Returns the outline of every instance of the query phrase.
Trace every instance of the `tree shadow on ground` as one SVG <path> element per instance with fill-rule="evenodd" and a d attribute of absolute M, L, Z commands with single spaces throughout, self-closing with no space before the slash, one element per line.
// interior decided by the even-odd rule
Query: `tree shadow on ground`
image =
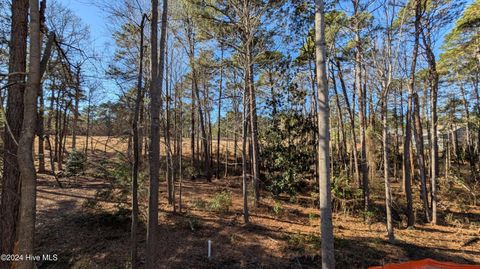
<path fill-rule="evenodd" d="M 241 214 L 222 214 L 214 213 L 195 215 L 188 211 L 178 214 L 162 211 L 158 228 L 157 268 L 164 268 L 320 268 L 320 243 L 317 233 L 303 234 L 285 231 L 282 227 L 274 228 L 256 224 L 245 225 L 241 223 Z M 107 210 L 88 210 L 80 206 L 87 197 L 83 195 L 64 195 L 51 190 L 39 192 L 48 203 L 58 199 L 55 204 L 39 211 L 39 221 L 37 225 L 36 251 L 40 254 L 58 254 L 59 260 L 55 262 L 44 262 L 37 264 L 38 268 L 99 268 L 103 269 L 128 267 L 130 254 L 130 210 L 111 207 Z M 415 259 L 432 258 L 437 260 L 464 263 L 474 263 L 460 254 L 480 255 L 480 252 L 463 250 L 432 248 L 401 242 L 391 244 L 382 239 L 370 237 L 353 237 L 343 238 L 339 236 L 335 240 L 335 254 L 338 268 L 365 268 L 369 266 Z M 141 222 L 138 232 L 139 268 L 145 267 L 145 224 Z M 208 240 L 212 241 L 212 258 L 207 257 Z M 192 191 L 207 183 L 190 183 Z M 216 192 L 210 188 L 202 191 L 209 194 Z"/>

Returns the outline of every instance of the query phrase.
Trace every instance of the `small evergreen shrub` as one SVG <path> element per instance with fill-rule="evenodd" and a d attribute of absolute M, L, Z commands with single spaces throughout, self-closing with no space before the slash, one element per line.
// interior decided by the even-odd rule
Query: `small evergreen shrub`
<path fill-rule="evenodd" d="M 279 201 L 275 201 L 275 202 L 272 209 L 273 209 L 274 214 L 277 216 L 279 216 L 283 211 L 283 207 L 281 202 Z"/>
<path fill-rule="evenodd" d="M 82 174 L 85 170 L 86 162 L 86 157 L 84 153 L 79 151 L 75 150 L 69 153 L 66 163 L 66 167 L 65 172 L 66 176 L 74 176 Z"/>

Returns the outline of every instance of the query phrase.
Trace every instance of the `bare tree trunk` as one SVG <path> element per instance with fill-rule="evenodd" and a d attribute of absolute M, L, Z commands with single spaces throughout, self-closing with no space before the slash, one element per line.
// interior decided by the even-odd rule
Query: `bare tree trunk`
<path fill-rule="evenodd" d="M 139 49 L 140 53 L 139 58 L 139 70 L 137 80 L 137 89 L 135 107 L 134 115 L 132 123 L 133 137 L 133 156 L 132 179 L 132 211 L 131 234 L 131 260 L 132 268 L 137 268 L 137 238 L 138 216 L 139 212 L 138 197 L 138 177 L 140 162 L 140 153 L 141 149 L 140 142 L 141 138 L 139 134 L 139 122 L 141 103 L 143 103 L 142 83 L 143 73 L 143 59 L 144 53 L 143 49 L 144 45 L 144 28 L 147 17 L 144 13 L 140 26 L 140 42 Z"/>
<path fill-rule="evenodd" d="M 383 135 L 383 153 L 384 171 L 385 193 L 385 200 L 387 224 L 387 230 L 389 241 L 393 242 L 395 238 L 394 236 L 394 232 L 392 220 L 392 214 L 391 209 L 392 201 L 392 197 L 389 174 L 389 152 L 388 147 L 389 147 L 388 124 L 388 114 L 387 116 L 388 110 L 388 89 L 385 89 L 384 98 L 382 106 Z"/>
<path fill-rule="evenodd" d="M 60 98 L 60 89 L 62 85 L 59 86 L 57 95 L 54 99 L 55 99 L 55 123 L 54 130 L 55 134 L 54 141 L 54 149 L 55 161 L 59 162 L 57 161 L 59 160 L 60 140 L 61 117 Z M 54 90 L 52 87 L 52 98 L 53 98 Z M 60 170 L 60 166 L 57 166 L 59 169 Z"/>
<path fill-rule="evenodd" d="M 195 111 L 195 98 L 196 100 L 200 123 L 200 129 L 202 137 L 201 137 L 204 154 L 205 174 L 207 181 L 211 181 L 210 161 L 209 152 L 208 138 L 205 127 L 204 115 L 200 100 L 200 96 L 198 82 L 198 76 L 195 64 L 195 43 L 193 31 L 191 25 L 187 25 L 187 36 L 189 48 L 189 58 L 192 75 L 192 105 L 191 120 L 192 126 L 191 141 L 192 159 L 193 157 L 192 163 L 194 166 L 196 165 L 195 160 L 195 127 Z"/>
<path fill-rule="evenodd" d="M 411 128 L 413 94 L 415 86 L 415 78 L 416 64 L 418 53 L 420 29 L 421 7 L 420 0 L 415 0 L 415 36 L 410 73 L 410 77 L 408 87 L 409 94 L 408 99 L 405 133 L 404 144 L 404 156 L 403 154 L 404 168 L 403 173 L 405 185 L 405 191 L 407 199 L 407 224 L 409 227 L 413 227 L 415 220 L 414 221 L 412 194 L 411 183 L 410 160 Z"/>
<path fill-rule="evenodd" d="M 195 95 L 194 84 L 194 80 L 192 77 L 191 97 L 191 115 L 190 113 L 191 120 L 191 131 L 190 129 L 191 141 L 190 145 L 191 149 L 191 164 L 192 168 L 196 170 L 196 161 L 195 140 L 196 140 L 195 133 L 195 125 L 196 127 L 195 118 Z M 192 176 L 192 180 L 195 176 L 194 175 L 195 172 L 193 172 Z M 192 76 L 193 78 L 193 74 L 192 72 Z"/>
<path fill-rule="evenodd" d="M 197 101 L 197 106 L 200 122 L 200 127 L 202 144 L 204 157 L 205 173 L 206 179 L 207 181 L 211 181 L 210 159 L 209 148 L 209 136 L 207 136 L 207 132 L 206 131 L 204 113 L 200 100 L 200 96 L 197 78 L 196 74 L 192 76 L 194 76 L 194 85 L 196 98 L 198 102 Z M 193 73 L 197 73 L 194 70 Z"/>
<path fill-rule="evenodd" d="M 246 61 L 247 65 L 245 70 L 247 75 L 246 78 L 247 87 L 249 92 L 249 107 L 251 135 L 252 149 L 252 167 L 253 173 L 254 195 L 254 207 L 258 207 L 260 198 L 260 166 L 259 151 L 258 134 L 255 92 L 253 82 L 253 65 L 252 58 L 251 43 L 247 41 L 246 50 Z"/>
<path fill-rule="evenodd" d="M 34 241 L 35 229 L 36 207 L 36 174 L 33 156 L 33 145 L 35 133 L 35 124 L 37 112 L 37 97 L 40 85 L 40 53 L 41 48 L 40 31 L 40 27 L 39 4 L 38 0 L 30 0 L 30 31 L 29 72 L 26 89 L 24 95 L 24 117 L 22 125 L 22 129 L 19 141 L 18 154 L 18 164 L 20 172 L 21 188 L 21 197 L 18 228 L 18 254 L 34 254 Z M 34 262 L 25 260 L 19 263 L 17 268 L 22 269 L 30 269 L 34 267 Z"/>
<path fill-rule="evenodd" d="M 393 159 L 393 170 L 394 168 L 393 174 L 394 180 L 397 181 L 398 179 L 398 156 L 400 151 L 399 148 L 399 137 L 398 133 L 399 125 L 398 115 L 397 104 L 397 97 L 395 94 L 394 99 L 394 109 L 393 113 L 394 115 L 395 145 L 395 149 Z"/>
<path fill-rule="evenodd" d="M 356 46 L 355 55 L 355 87 L 357 91 L 358 99 L 358 104 L 360 127 L 360 142 L 361 146 L 360 155 L 359 162 L 360 160 L 360 170 L 362 186 L 364 201 L 364 210 L 368 212 L 369 206 L 369 195 L 368 176 L 368 172 L 366 144 L 366 130 L 365 105 L 366 101 L 364 97 L 365 97 L 365 93 L 362 88 L 361 77 L 361 53 L 360 26 L 360 22 L 359 18 L 355 18 L 355 48 Z M 354 12 L 355 16 L 358 16 L 359 10 L 359 0 L 353 0 Z"/>
<path fill-rule="evenodd" d="M 312 133 L 312 137 L 314 141 L 313 145 L 313 149 L 315 152 L 314 165 L 315 165 L 314 169 L 314 173 L 313 177 L 318 181 L 318 173 L 319 169 L 318 164 L 319 164 L 318 157 L 318 130 L 317 126 L 318 122 L 318 103 L 317 105 L 318 100 L 316 90 L 315 71 L 316 67 L 314 63 L 312 68 L 312 61 L 310 58 L 308 62 L 309 66 L 310 79 L 312 91 L 312 101 L 311 101 L 313 121 L 312 123 L 313 127 Z"/>
<path fill-rule="evenodd" d="M 81 69 L 80 65 L 77 65 L 76 79 L 76 83 L 74 99 L 74 109 L 73 113 L 72 130 L 72 150 L 76 150 L 77 127 L 78 121 L 79 112 L 80 94 L 80 79 Z"/>
<path fill-rule="evenodd" d="M 238 120 L 239 106 L 237 97 L 237 87 L 234 86 L 233 91 L 234 98 L 233 102 L 234 118 L 234 164 L 234 168 L 235 172 L 237 170 L 238 156 L 238 133 L 237 135 L 238 129 Z"/>
<path fill-rule="evenodd" d="M 225 153 L 225 163 L 224 170 L 225 168 L 224 174 L 224 178 L 226 178 L 228 177 L 228 173 L 229 157 L 229 138 L 230 138 L 227 132 L 226 142 Z"/>
<path fill-rule="evenodd" d="M 431 119 L 432 119 L 430 132 L 431 140 L 430 148 L 431 158 L 430 168 L 431 178 L 430 180 L 431 184 L 431 192 L 432 214 L 432 223 L 437 225 L 437 204 L 436 185 L 437 177 L 439 173 L 439 164 L 438 141 L 438 137 L 437 133 L 438 125 L 437 104 L 438 98 L 438 90 L 439 76 L 436 67 L 436 63 L 435 56 L 432 50 L 431 43 L 431 34 L 429 31 L 426 33 L 422 30 L 423 40 L 427 57 L 427 61 L 429 66 L 429 77 L 430 91 Z"/>
<path fill-rule="evenodd" d="M 413 119 L 414 123 L 414 137 L 416 142 L 417 156 L 417 161 L 419 170 L 421 186 L 421 199 L 423 203 L 425 217 L 427 222 L 430 222 L 430 216 L 429 211 L 427 191 L 426 182 L 425 162 L 424 153 L 423 136 L 423 132 L 419 109 L 420 109 L 418 97 L 418 93 L 413 93 L 414 111 Z"/>
<path fill-rule="evenodd" d="M 318 148 L 319 164 L 319 179 L 320 201 L 321 236 L 322 242 L 321 246 L 322 268 L 327 269 L 335 268 L 334 245 L 331 202 L 329 146 L 330 137 L 329 132 L 329 113 L 328 92 L 326 62 L 324 4 L 322 0 L 315 0 L 315 38 L 316 78 L 318 93 L 318 132 L 319 144 Z"/>
<path fill-rule="evenodd" d="M 243 94 L 243 102 L 242 125 L 242 185 L 243 203 L 243 207 L 244 223 L 249 224 L 248 196 L 248 189 L 247 184 L 248 180 L 247 169 L 247 153 L 246 155 L 247 147 L 248 125 L 248 120 L 247 120 L 249 112 L 248 111 L 248 104 L 247 106 L 248 98 L 248 92 L 246 88 Z"/>
<path fill-rule="evenodd" d="M 340 82 L 345 101 L 346 102 L 347 110 L 350 120 L 350 126 L 352 138 L 352 149 L 354 165 L 355 179 L 356 182 L 358 182 L 358 186 L 361 186 L 360 175 L 358 160 L 358 155 L 356 145 L 357 147 L 357 139 L 355 131 L 355 118 L 353 114 L 353 108 L 351 108 L 349 99 L 347 94 L 347 90 L 343 76 L 343 72 L 340 63 L 340 62 L 337 58 L 336 64 L 338 71 L 338 75 Z"/>
<path fill-rule="evenodd" d="M 173 194 L 174 187 L 173 182 L 173 175 L 172 156 L 171 146 L 170 131 L 170 101 L 169 80 L 169 76 L 170 72 L 169 68 L 168 49 L 168 42 L 167 43 L 167 48 L 165 52 L 165 57 L 166 61 L 165 66 L 165 94 L 166 98 L 165 103 L 165 121 L 162 120 L 162 126 L 164 130 L 164 137 L 166 157 L 166 177 L 167 185 L 168 201 L 169 205 L 174 205 Z M 166 39 L 168 40 L 168 35 Z M 175 208 L 175 206 L 172 207 Z"/>
<path fill-rule="evenodd" d="M 61 116 L 63 123 L 60 123 L 60 134 L 59 139 L 58 160 L 58 170 L 62 171 L 63 169 L 63 160 L 66 147 L 66 140 L 68 129 L 68 119 L 69 117 L 68 112 L 68 108 L 69 108 L 71 104 L 71 100 L 69 100 L 69 102 L 65 104 L 65 106 L 63 112 L 63 114 L 60 110 L 60 118 Z M 62 117 L 62 113 L 63 115 L 63 119 Z M 107 138 L 107 142 L 108 144 L 108 140 Z M 106 148 L 105 151 L 106 153 Z"/>
<path fill-rule="evenodd" d="M 2 219 L 0 223 L 0 253 L 6 254 L 13 253 L 14 244 L 16 241 L 16 232 L 20 202 L 19 196 L 20 192 L 20 175 L 17 160 L 17 148 L 22 126 L 24 101 L 23 96 L 25 89 L 26 53 L 28 26 L 28 12 L 29 0 L 13 1 L 11 7 L 12 11 L 11 36 L 9 46 L 9 73 L 16 73 L 9 76 L 8 83 L 12 85 L 6 89 L 8 94 L 6 108 L 5 129 L 3 141 L 4 142 L 3 163 L 3 176 L 0 214 Z M 0 263 L 0 268 L 5 269 L 10 268 L 10 263 L 5 261 Z"/>
<path fill-rule="evenodd" d="M 84 152 L 87 159 L 88 157 L 88 150 L 89 146 L 88 145 L 90 137 L 91 121 L 91 106 L 93 90 L 91 88 L 89 91 L 89 95 L 88 99 L 86 115 L 87 119 L 86 124 L 86 132 L 85 145 Z M 141 150 L 141 145 L 140 147 L 140 152 Z"/>
<path fill-rule="evenodd" d="M 463 84 L 460 80 L 460 90 L 462 97 L 462 102 L 464 106 L 466 123 L 466 151 L 468 156 L 467 158 L 469 162 L 470 165 L 471 177 L 476 180 L 475 161 L 473 146 L 470 128 L 470 112 L 469 105 Z"/>
<path fill-rule="evenodd" d="M 178 105 L 179 115 L 178 114 L 179 119 L 179 124 L 178 145 L 179 143 L 178 150 L 178 163 L 179 183 L 179 212 L 182 213 L 182 193 L 183 171 L 183 162 L 182 158 L 183 150 L 183 105 L 182 98 L 180 95 L 178 98 L 179 107 Z"/>
<path fill-rule="evenodd" d="M 335 102 L 337 110 L 337 114 L 340 132 L 342 138 L 341 143 L 341 145 L 339 142 L 339 155 L 341 163 L 345 163 L 345 162 L 347 158 L 347 153 L 346 134 L 345 129 L 343 121 L 343 117 L 339 99 L 339 95 L 336 86 L 336 82 L 334 74 L 333 67 L 332 67 L 331 71 L 333 86 L 335 97 Z M 339 137 L 340 135 L 336 136 Z"/>
<path fill-rule="evenodd" d="M 474 89 L 476 101 L 476 105 L 477 115 L 480 115 L 480 102 L 479 83 L 479 78 L 480 74 L 477 73 L 474 80 Z M 477 164 L 480 157 L 480 128 L 477 128 L 477 133 L 476 150 L 475 154 L 476 152 Z"/>
<path fill-rule="evenodd" d="M 37 122 L 38 147 L 38 173 L 45 173 L 45 155 L 44 151 L 45 139 L 45 128 L 44 119 L 45 115 L 44 93 L 43 86 L 44 85 L 40 84 L 38 95 L 38 99 L 39 105 L 38 109 Z M 45 47 L 44 53 L 40 63 L 40 76 L 42 77 L 47 69 L 47 65 L 49 61 L 51 54 L 52 47 L 55 36 L 53 32 L 48 35 L 48 39 L 47 43 Z M 44 20 L 45 16 L 44 15 L 46 5 L 46 1 L 42 1 L 42 6 L 40 12 L 42 13 L 40 16 L 42 20 L 41 22 L 41 26 L 45 31 Z M 53 94 L 52 97 L 53 100 Z"/>
<path fill-rule="evenodd" d="M 220 178 L 220 152 L 221 132 L 221 117 L 222 99 L 223 79 L 223 55 L 224 53 L 223 44 L 221 44 L 221 61 L 220 66 L 221 64 L 220 71 L 219 94 L 218 96 L 217 121 L 218 126 L 217 127 L 217 150 L 216 155 L 217 153 L 216 160 L 217 170 L 216 172 L 217 178 Z"/>
<path fill-rule="evenodd" d="M 149 156 L 150 183 L 147 232 L 146 265 L 146 269 L 153 269 L 157 267 L 156 263 L 157 235 L 158 224 L 159 180 L 160 158 L 160 119 L 161 97 L 163 77 L 165 41 L 167 10 L 168 4 L 167 0 L 163 1 L 162 21 L 162 25 L 160 41 L 160 60 L 158 60 L 157 40 L 158 32 L 158 0 L 151 0 L 152 9 L 151 30 L 151 80 L 150 92 L 151 102 L 150 106 L 151 120 Z"/>
<path fill-rule="evenodd" d="M 46 171 L 45 168 L 45 163 L 44 142 L 44 109 L 45 111 L 44 103 L 44 99 L 42 85 L 41 85 L 39 90 L 38 97 L 39 106 L 38 111 L 37 120 L 38 118 L 37 124 L 38 146 L 38 173 L 43 173 Z"/>

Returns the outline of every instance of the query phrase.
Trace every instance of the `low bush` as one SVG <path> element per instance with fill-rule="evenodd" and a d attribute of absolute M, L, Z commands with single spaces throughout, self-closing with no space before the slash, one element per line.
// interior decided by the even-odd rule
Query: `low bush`
<path fill-rule="evenodd" d="M 209 210 L 221 213 L 227 213 L 231 207 L 232 203 L 231 191 L 225 190 L 214 196 L 214 197 L 208 204 L 207 206 Z"/>
<path fill-rule="evenodd" d="M 66 163 L 65 174 L 67 177 L 80 175 L 81 174 L 85 171 L 86 159 L 87 161 L 86 157 L 84 153 L 79 151 L 73 150 L 68 156 Z"/>

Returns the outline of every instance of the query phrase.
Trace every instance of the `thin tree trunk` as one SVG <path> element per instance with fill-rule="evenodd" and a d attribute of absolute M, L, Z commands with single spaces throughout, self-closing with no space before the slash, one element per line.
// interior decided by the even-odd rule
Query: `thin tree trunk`
<path fill-rule="evenodd" d="M 320 201 L 321 236 L 322 242 L 321 246 L 322 268 L 327 269 L 335 268 L 334 243 L 332 219 L 331 196 L 330 182 L 329 145 L 330 138 L 329 131 L 329 114 L 328 91 L 326 65 L 325 31 L 324 4 L 322 0 L 315 0 L 315 38 L 316 78 L 318 93 L 318 131 L 319 145 L 318 149 L 319 163 L 319 179 Z"/>
<path fill-rule="evenodd" d="M 427 222 L 430 222 L 430 216 L 429 211 L 426 181 L 425 162 L 424 153 L 423 136 L 423 132 L 419 109 L 420 109 L 418 97 L 418 93 L 413 93 L 414 111 L 413 119 L 414 123 L 414 137 L 416 142 L 417 156 L 417 160 L 419 171 L 421 186 L 421 199 L 423 203 L 424 212 L 425 216 Z"/>
<path fill-rule="evenodd" d="M 427 61 L 429 66 L 429 75 L 431 112 L 431 127 L 430 131 L 431 141 L 430 147 L 431 159 L 430 169 L 431 177 L 430 181 L 431 187 L 432 218 L 432 223 L 437 225 L 437 204 L 436 185 L 437 177 L 439 173 L 439 168 L 438 137 L 437 133 L 438 125 L 437 105 L 438 97 L 438 90 L 439 76 L 436 67 L 436 63 L 435 56 L 432 50 L 431 45 L 431 35 L 429 31 L 426 33 L 422 31 L 423 38 L 422 39 L 424 44 L 427 57 Z"/>
<path fill-rule="evenodd" d="M 17 154 L 18 142 L 21 132 L 23 117 L 23 96 L 25 89 L 26 53 L 28 26 L 28 12 L 29 0 L 13 1 L 11 7 L 12 11 L 11 36 L 9 45 L 9 73 L 16 73 L 9 76 L 8 83 L 11 86 L 7 88 L 7 98 L 5 123 L 3 161 L 3 176 L 0 214 L 2 219 L 0 222 L 1 227 L 0 242 L 0 253 L 7 254 L 13 253 L 14 244 L 16 241 L 16 233 L 20 201 L 19 197 L 20 191 L 20 176 L 17 159 Z M 10 268 L 10 263 L 5 261 L 0 263 L 0 268 L 5 269 Z"/>
<path fill-rule="evenodd" d="M 38 95 L 38 97 L 39 106 L 38 111 L 37 120 L 38 118 L 37 124 L 38 146 L 38 173 L 43 173 L 46 171 L 45 168 L 45 163 L 44 142 L 44 112 L 45 108 L 44 103 L 43 89 L 41 84 Z"/>
<path fill-rule="evenodd" d="M 41 82 L 38 93 L 38 99 L 39 105 L 38 110 L 36 131 L 38 136 L 38 173 L 45 173 L 45 159 L 44 146 L 45 142 L 44 113 L 45 108 L 44 99 L 44 95 L 43 86 Z M 53 33 L 48 34 L 48 39 L 43 56 L 40 63 L 40 76 L 42 77 L 46 70 L 49 59 L 51 55 L 52 44 L 55 37 Z M 41 30 L 46 32 L 45 21 L 45 15 L 46 1 L 42 1 L 40 11 L 41 26 Z"/>
<path fill-rule="evenodd" d="M 41 47 L 39 5 L 38 0 L 30 0 L 30 22 L 29 26 L 30 38 L 29 63 L 29 72 L 26 89 L 24 95 L 24 117 L 22 125 L 22 129 L 19 141 L 18 154 L 18 164 L 20 172 L 21 188 L 21 192 L 18 231 L 18 254 L 34 254 L 34 248 L 35 223 L 36 213 L 36 174 L 33 156 L 33 147 L 35 132 L 35 124 L 37 112 L 37 97 L 40 86 L 40 54 Z M 34 262 L 26 260 L 18 263 L 17 269 L 30 269 L 34 267 Z"/>
<path fill-rule="evenodd" d="M 467 158 L 469 162 L 470 166 L 471 176 L 474 179 L 476 179 L 475 165 L 475 162 L 473 146 L 471 135 L 470 126 L 470 112 L 469 105 L 463 84 L 460 80 L 460 90 L 462 97 L 462 102 L 464 106 L 466 123 L 466 152 L 468 156 Z"/>
<path fill-rule="evenodd" d="M 204 113 L 200 100 L 200 96 L 197 78 L 196 71 L 192 71 L 194 74 L 194 83 L 195 93 L 198 105 L 197 107 L 200 121 L 200 127 L 202 144 L 203 150 L 205 170 L 205 176 L 207 181 L 211 181 L 210 159 L 209 148 L 209 136 L 207 136 L 207 132 L 206 131 Z M 195 68 L 195 65 L 193 65 L 193 68 Z"/>
<path fill-rule="evenodd" d="M 260 163 L 259 154 L 258 131 L 257 123 L 256 102 L 255 91 L 253 83 L 253 77 L 254 79 L 253 71 L 253 67 L 251 46 L 252 44 L 248 41 L 246 48 L 246 57 L 247 61 L 246 72 L 247 86 L 249 93 L 249 107 L 251 135 L 252 149 L 252 167 L 253 173 L 254 195 L 254 207 L 258 207 L 260 198 Z"/>
<path fill-rule="evenodd" d="M 160 155 L 160 122 L 161 94 L 161 88 L 163 84 L 164 48 L 165 44 L 165 32 L 164 27 L 166 24 L 167 0 L 164 0 L 164 8 L 162 14 L 162 30 L 160 40 L 160 61 L 158 59 L 158 46 L 157 42 L 158 32 L 158 0 L 152 0 L 151 3 L 152 8 L 151 29 L 151 76 L 150 95 L 151 99 L 150 108 L 151 125 L 150 132 L 149 163 L 150 184 L 149 195 L 148 218 L 147 228 L 146 269 L 153 269 L 157 267 L 156 263 L 157 257 L 156 258 L 158 221 L 159 183 Z M 160 70 L 158 66 L 160 62 Z"/>
<path fill-rule="evenodd" d="M 234 120 L 234 124 L 233 122 L 234 128 L 234 168 L 235 172 L 237 170 L 238 158 L 238 133 L 237 135 L 238 129 L 238 120 L 239 108 L 237 96 L 237 87 L 234 87 L 233 90 L 234 100 L 233 100 Z"/>
<path fill-rule="evenodd" d="M 342 68 L 341 67 L 340 62 L 337 58 L 336 64 L 338 71 L 338 75 L 340 82 L 340 83 L 346 104 L 347 108 L 347 110 L 350 120 L 350 126 L 352 138 L 352 147 L 354 166 L 355 177 L 355 181 L 358 182 L 358 186 L 360 187 L 362 185 L 360 179 L 360 174 L 358 160 L 358 155 L 356 145 L 357 147 L 357 139 L 355 129 L 355 118 L 353 114 L 353 107 L 351 108 L 349 99 L 347 94 L 347 90 L 344 79 L 343 74 Z"/>
<path fill-rule="evenodd" d="M 332 68 L 331 72 L 332 76 L 333 87 L 335 96 L 335 102 L 337 110 L 337 114 L 339 125 L 340 133 L 342 138 L 339 150 L 339 154 L 340 160 L 343 164 L 346 160 L 347 151 L 346 136 L 345 129 L 343 121 L 343 117 L 339 99 L 339 95 L 336 86 L 336 80 L 335 80 L 333 68 Z"/>
<path fill-rule="evenodd" d="M 80 81 L 81 69 L 80 65 L 77 66 L 76 79 L 76 83 L 74 99 L 74 109 L 73 113 L 72 130 L 72 150 L 75 151 L 76 149 L 77 128 L 79 112 L 80 94 Z"/>
<path fill-rule="evenodd" d="M 247 182 L 248 178 L 247 171 L 247 157 L 246 153 L 247 149 L 248 121 L 247 122 L 248 114 L 248 108 L 247 104 L 248 98 L 248 92 L 246 88 L 243 94 L 243 102 L 242 125 L 242 183 L 243 205 L 243 209 L 244 223 L 249 224 L 248 197 L 248 191 Z"/>
<path fill-rule="evenodd" d="M 366 122 L 365 109 L 366 111 L 365 103 L 366 103 L 364 90 L 362 89 L 361 76 L 361 53 L 360 27 L 360 23 L 359 18 L 355 18 L 355 44 L 356 48 L 355 53 L 355 87 L 357 91 L 358 99 L 358 104 L 360 127 L 360 142 L 361 146 L 360 155 L 359 162 L 360 160 L 360 171 L 364 201 L 363 202 L 365 211 L 368 211 L 370 202 L 369 201 L 368 171 L 367 159 L 366 142 Z M 358 16 L 359 10 L 359 0 L 353 0 L 353 3 L 355 16 Z"/>
<path fill-rule="evenodd" d="M 178 153 L 178 160 L 179 186 L 179 212 L 182 213 L 182 193 L 183 171 L 183 162 L 182 158 L 183 150 L 183 105 L 182 98 L 180 95 L 178 99 L 179 105 L 178 109 L 179 111 L 179 139 L 178 144 L 179 142 Z"/>
<path fill-rule="evenodd" d="M 220 178 L 220 153 L 221 131 L 221 116 L 222 100 L 223 78 L 223 58 L 224 53 L 223 44 L 221 44 L 221 51 L 220 76 L 219 89 L 217 115 L 217 150 L 216 155 L 217 153 L 216 160 L 217 170 L 216 172 L 217 178 Z"/>
<path fill-rule="evenodd" d="M 190 115 L 191 121 L 191 128 L 190 132 L 191 138 L 190 146 L 191 150 L 191 167 L 195 170 L 192 174 L 192 179 L 196 178 L 195 177 L 194 175 L 196 171 L 196 160 L 195 141 L 196 139 L 195 134 L 195 128 L 196 124 L 195 119 L 196 115 L 195 110 L 195 98 L 194 79 L 193 77 L 194 75 L 192 71 L 192 77 L 191 98 L 191 111 Z M 195 56 L 189 56 L 190 58 Z"/>
<path fill-rule="evenodd" d="M 318 130 L 317 126 L 318 120 L 318 103 L 317 105 L 318 100 L 316 90 L 315 71 L 316 67 L 315 64 L 313 64 L 315 67 L 312 67 L 312 61 L 310 58 L 308 62 L 309 66 L 310 79 L 312 91 L 312 103 L 311 101 L 313 121 L 312 124 L 313 128 L 312 133 L 313 140 L 314 140 L 313 147 L 315 154 L 314 162 L 315 164 L 314 173 L 314 177 L 317 181 L 318 177 L 318 173 L 319 169 L 318 164 L 319 164 L 318 157 Z M 312 59 L 314 55 L 312 51 Z"/>
<path fill-rule="evenodd" d="M 203 111 L 200 100 L 200 96 L 199 92 L 197 72 L 195 64 L 195 42 L 191 27 L 193 26 L 188 26 L 187 29 L 188 33 L 189 53 L 189 58 L 192 76 L 192 112 L 191 116 L 192 124 L 192 131 L 191 136 L 192 156 L 195 156 L 195 136 L 194 134 L 195 130 L 194 126 L 195 126 L 194 114 L 195 102 L 195 98 L 197 102 L 197 106 L 200 122 L 200 128 L 202 137 L 201 137 L 204 154 L 205 174 L 207 181 L 211 181 L 210 161 L 209 152 L 208 138 L 206 132 Z M 194 159 L 192 165 L 196 165 Z M 192 158 L 195 159 L 195 157 Z"/>
<path fill-rule="evenodd" d="M 390 182 L 389 173 L 389 152 L 388 147 L 389 147 L 388 124 L 388 89 L 386 87 L 382 107 L 383 134 L 383 153 L 384 171 L 385 193 L 385 201 L 387 224 L 387 230 L 389 241 L 393 242 L 395 238 L 394 235 L 394 231 L 393 227 L 391 207 L 392 203 L 392 198 Z"/>
<path fill-rule="evenodd" d="M 139 58 L 139 68 L 137 80 L 137 89 L 135 107 L 134 115 L 132 123 L 133 137 L 133 156 L 132 179 L 132 211 L 131 234 L 131 259 L 132 269 L 137 267 L 137 239 L 138 217 L 139 213 L 138 196 L 138 178 L 140 162 L 140 155 L 141 147 L 139 143 L 141 139 L 139 133 L 139 120 L 141 103 L 143 103 L 142 83 L 143 73 L 143 59 L 144 53 L 143 49 L 144 45 L 144 27 L 147 16 L 143 14 L 140 26 L 140 42 L 139 49 L 140 53 Z"/>
<path fill-rule="evenodd" d="M 415 26 L 414 45 L 412 53 L 412 59 L 410 71 L 410 77 L 408 87 L 409 92 L 407 109 L 405 133 L 404 146 L 404 169 L 403 173 L 405 185 L 405 191 L 407 199 L 407 223 L 408 227 L 413 227 L 415 221 L 413 213 L 413 205 L 411 183 L 410 165 L 412 165 L 410 161 L 411 127 L 413 94 L 415 86 L 415 78 L 416 64 L 418 53 L 420 29 L 421 7 L 420 0 L 415 0 Z"/>
<path fill-rule="evenodd" d="M 92 90 L 90 89 L 87 106 L 86 117 L 87 117 L 86 128 L 86 132 L 85 145 L 84 152 L 87 159 L 88 157 L 88 150 L 89 146 L 88 145 L 90 137 L 91 121 L 91 110 L 92 94 Z M 141 147 L 140 145 L 140 149 L 141 151 Z"/>
<path fill-rule="evenodd" d="M 167 185 L 168 201 L 169 205 L 174 205 L 173 196 L 173 192 L 174 188 L 173 181 L 173 168 L 171 164 L 172 162 L 171 140 L 170 137 L 170 101 L 169 80 L 169 76 L 170 72 L 169 68 L 168 49 L 168 42 L 167 47 L 165 53 L 165 57 L 166 61 L 165 66 L 165 94 L 166 98 L 165 103 L 165 121 L 162 120 L 162 126 L 164 130 L 164 137 L 166 157 L 166 179 Z"/>

